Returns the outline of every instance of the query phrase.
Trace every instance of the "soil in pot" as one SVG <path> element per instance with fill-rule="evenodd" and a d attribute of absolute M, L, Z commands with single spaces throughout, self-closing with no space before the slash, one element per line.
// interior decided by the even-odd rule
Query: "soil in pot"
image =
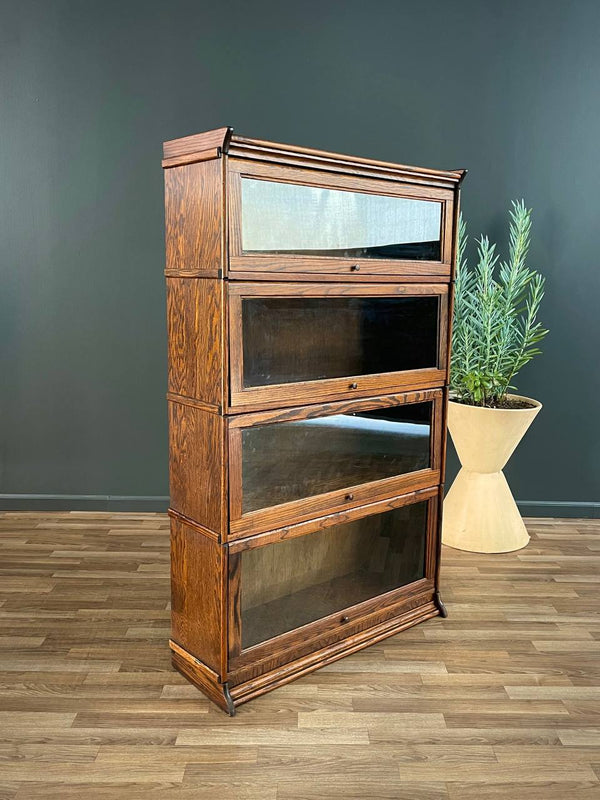
<path fill-rule="evenodd" d="M 453 402 L 478 408 L 505 409 L 522 409 L 535 407 L 534 403 L 529 402 L 509 396 L 498 402 L 491 402 L 483 406 L 475 405 L 462 400 L 460 398 L 451 396 L 450 399 Z"/>

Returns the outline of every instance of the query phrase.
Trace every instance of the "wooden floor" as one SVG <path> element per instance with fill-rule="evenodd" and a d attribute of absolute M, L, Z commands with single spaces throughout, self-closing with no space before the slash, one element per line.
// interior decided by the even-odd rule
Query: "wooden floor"
<path fill-rule="evenodd" d="M 432 620 L 240 707 L 236 718 L 228 718 L 171 669 L 167 643 L 169 631 L 167 518 L 163 515 L 8 513 L 0 516 L 0 798 L 22 800 L 78 798 L 142 800 L 250 800 L 368 800 L 479 800 L 483 797 L 510 800 L 598 800 L 600 796 L 600 521 L 529 520 L 532 543 L 522 552 L 491 557 L 446 550 L 443 557 L 443 593 L 451 617 Z"/>

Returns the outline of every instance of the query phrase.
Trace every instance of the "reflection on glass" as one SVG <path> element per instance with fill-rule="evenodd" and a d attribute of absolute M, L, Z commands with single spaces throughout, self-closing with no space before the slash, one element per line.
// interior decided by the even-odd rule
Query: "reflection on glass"
<path fill-rule="evenodd" d="M 248 512 L 328 492 L 400 475 L 430 467 L 430 438 L 432 403 L 428 402 L 396 406 L 357 413 L 338 414 L 296 421 L 258 425 L 242 429 L 242 513 Z"/>
<path fill-rule="evenodd" d="M 242 247 L 244 252 L 288 253 L 344 257 L 431 260 L 439 261 L 441 257 L 441 202 L 328 189 L 309 186 L 242 178 Z"/>
<path fill-rule="evenodd" d="M 245 387 L 270 385 L 349 376 L 357 376 L 436 367 L 438 362 L 438 296 L 415 296 L 409 297 L 250 297 L 242 299 L 243 351 L 243 382 Z"/>
<path fill-rule="evenodd" d="M 241 570 L 242 646 L 248 647 L 410 583 L 425 577 L 425 552 L 427 521 L 427 502 L 412 505 L 342 524 L 314 533 L 243 552 Z"/>

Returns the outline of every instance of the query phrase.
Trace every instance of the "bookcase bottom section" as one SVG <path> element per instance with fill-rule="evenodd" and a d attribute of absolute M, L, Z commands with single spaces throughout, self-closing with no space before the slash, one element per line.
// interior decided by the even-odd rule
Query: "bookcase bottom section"
<path fill-rule="evenodd" d="M 216 673 L 174 642 L 170 641 L 173 666 L 218 706 L 232 716 L 238 706 L 250 700 L 346 656 L 396 634 L 407 628 L 441 614 L 447 615 L 437 592 L 433 600 L 394 618 L 271 670 L 249 680 L 235 683 L 235 673 L 231 677 L 231 682 L 221 683 Z"/>

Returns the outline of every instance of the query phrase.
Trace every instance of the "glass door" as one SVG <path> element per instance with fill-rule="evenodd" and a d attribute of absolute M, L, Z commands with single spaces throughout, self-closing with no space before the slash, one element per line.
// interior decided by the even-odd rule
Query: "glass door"
<path fill-rule="evenodd" d="M 280 527 L 284 524 L 360 505 L 407 491 L 434 485 L 439 482 L 441 450 L 441 389 L 365 400 L 238 416 L 229 419 L 230 526 L 231 538 Z"/>
<path fill-rule="evenodd" d="M 230 285 L 230 334 L 231 408 L 274 406 L 351 394 L 359 396 L 406 388 L 442 386 L 446 376 L 447 287 L 439 285 L 402 285 L 391 287 L 379 285 L 344 286 L 335 285 L 242 283 Z"/>
<path fill-rule="evenodd" d="M 233 646 L 236 655 L 280 637 L 282 648 L 296 639 L 306 639 L 318 633 L 321 625 L 330 634 L 337 631 L 341 638 L 351 634 L 353 625 L 378 609 L 385 609 L 410 595 L 432 589 L 434 580 L 435 508 L 437 488 L 417 495 L 397 498 L 387 507 L 378 506 L 376 513 L 362 508 L 349 513 L 347 517 L 323 527 L 308 522 L 296 535 L 274 538 L 271 534 L 232 546 L 231 568 L 234 572 L 232 606 L 235 632 Z"/>
<path fill-rule="evenodd" d="M 361 274 L 386 276 L 413 275 L 449 276 L 453 197 L 451 189 L 418 186 L 387 180 L 366 179 L 320 172 L 313 170 L 245 162 L 231 159 L 229 164 L 230 250 L 230 271 L 238 271 L 354 275 Z"/>
<path fill-rule="evenodd" d="M 315 256 L 343 257 L 355 259 L 373 258 L 441 261 L 442 204 L 438 201 L 372 194 L 265 180 L 241 176 L 242 253 L 289 254 Z"/>

